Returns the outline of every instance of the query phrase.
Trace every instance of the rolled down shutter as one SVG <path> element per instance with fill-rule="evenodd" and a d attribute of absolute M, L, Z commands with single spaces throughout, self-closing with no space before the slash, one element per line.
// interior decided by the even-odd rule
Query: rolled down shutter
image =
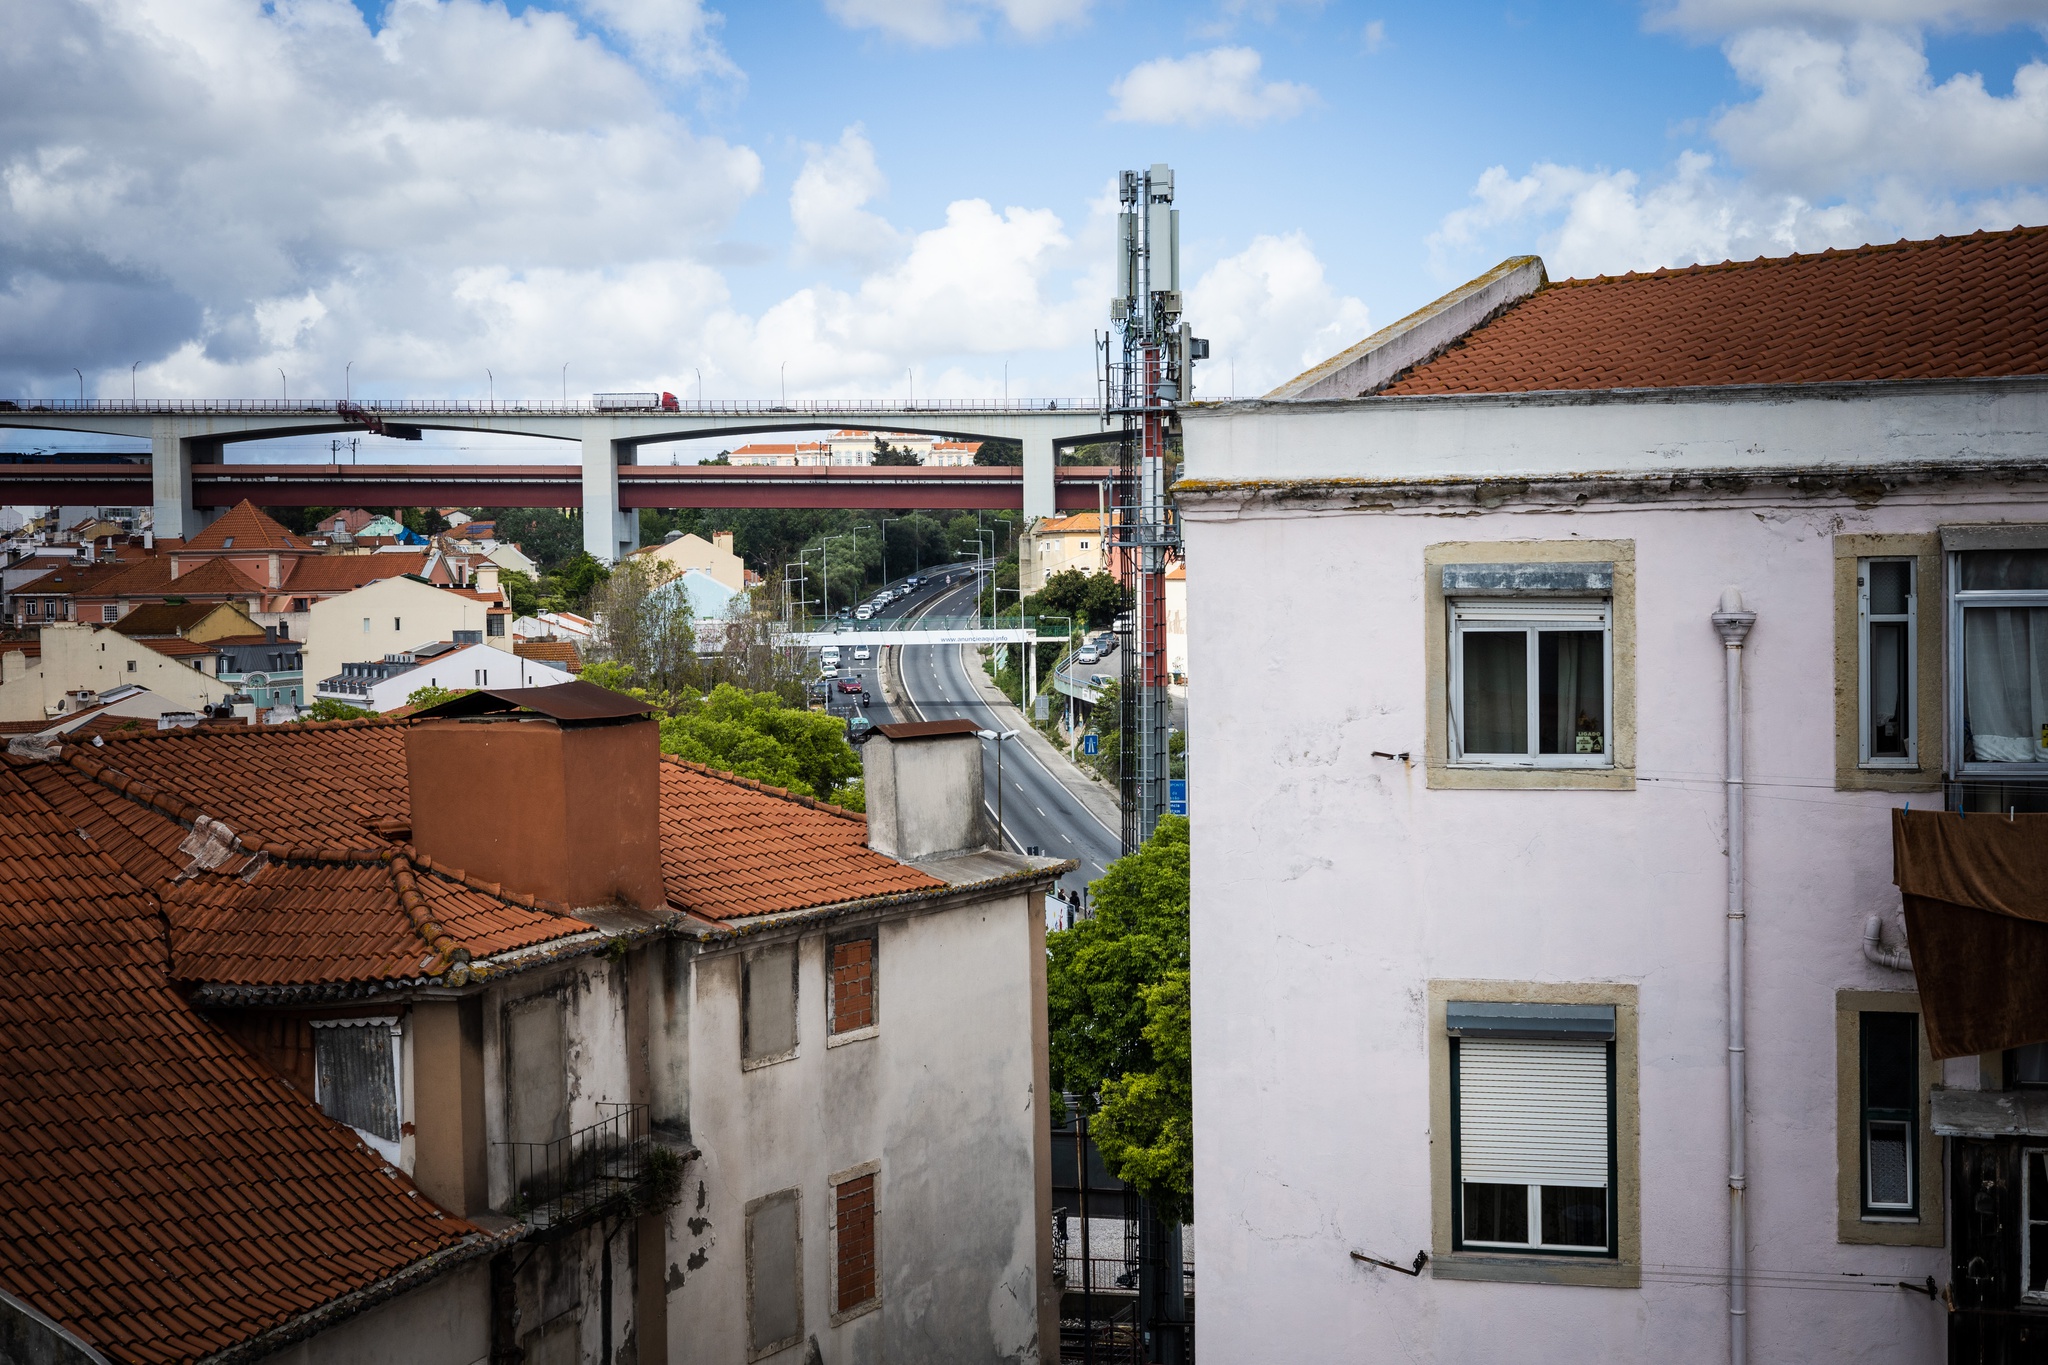
<path fill-rule="evenodd" d="M 1461 1178 L 1467 1182 L 1606 1188 L 1609 1174 L 1609 1096 L 1606 1043 L 1466 1038 L 1459 1043 L 1459 1126 Z"/>

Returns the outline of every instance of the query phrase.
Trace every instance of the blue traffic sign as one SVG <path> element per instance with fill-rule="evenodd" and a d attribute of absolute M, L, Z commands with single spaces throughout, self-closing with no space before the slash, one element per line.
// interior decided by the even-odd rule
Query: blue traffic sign
<path fill-rule="evenodd" d="M 1082 752 L 1088 756 L 1097 756 L 1099 752 L 1099 736 L 1093 733 L 1087 733 L 1082 738 Z"/>
<path fill-rule="evenodd" d="M 1170 779 L 1168 809 L 1171 815 L 1186 816 L 1188 812 L 1187 793 L 1187 784 L 1185 779 Z"/>

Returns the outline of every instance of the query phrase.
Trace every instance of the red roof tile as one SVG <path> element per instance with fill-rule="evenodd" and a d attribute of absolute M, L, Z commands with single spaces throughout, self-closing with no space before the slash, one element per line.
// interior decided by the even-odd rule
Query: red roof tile
<path fill-rule="evenodd" d="M 0 766 L 0 887 L 0 1033 L 0 1228 L 0 1284 L 112 1358 L 153 1365 L 209 1355 L 483 1233 L 445 1212 L 169 988 L 157 906 L 94 839 L 40 794 L 57 768 Z"/>
<path fill-rule="evenodd" d="M 230 551 L 237 553 L 253 550 L 303 551 L 308 548 L 306 540 L 293 534 L 245 499 L 188 540 L 182 546 L 184 551 Z"/>
<path fill-rule="evenodd" d="M 2048 227 L 1967 236 L 1556 283 L 1545 287 L 1379 391 L 1386 396 L 2037 375 L 2048 374 Z"/>
<path fill-rule="evenodd" d="M 939 880 L 866 847 L 867 826 L 864 817 L 668 756 L 662 765 L 662 851 L 665 884 L 671 903 L 714 921 L 754 916 L 944 887 Z"/>
<path fill-rule="evenodd" d="M 226 559 L 210 559 L 194 564 L 187 556 L 180 555 L 183 572 L 172 578 L 170 556 L 160 555 L 126 566 L 121 574 L 94 583 L 91 587 L 80 590 L 79 596 L 95 599 L 185 597 L 206 597 L 213 596 L 243 598 L 261 590 L 261 584 Z"/>
<path fill-rule="evenodd" d="M 426 563 L 426 554 L 377 553 L 373 554 L 321 554 L 300 559 L 284 580 L 283 593 L 338 593 L 352 590 L 383 579 L 421 573 Z"/>
<path fill-rule="evenodd" d="M 582 665 L 580 654 L 574 641 L 551 639 L 515 639 L 513 646 L 515 654 L 520 657 L 563 666 L 571 672 L 579 672 Z"/>
<path fill-rule="evenodd" d="M 134 566 L 127 564 L 96 563 L 89 565 L 65 565 L 41 575 L 13 590 L 13 596 L 64 594 L 75 595 L 91 591 L 99 585 L 125 572 Z"/>

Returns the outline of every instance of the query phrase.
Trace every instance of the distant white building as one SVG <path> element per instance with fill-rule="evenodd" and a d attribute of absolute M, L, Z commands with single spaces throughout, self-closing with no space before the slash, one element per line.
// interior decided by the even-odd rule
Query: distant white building
<path fill-rule="evenodd" d="M 412 693 L 426 686 L 456 691 L 481 688 L 528 688 L 553 686 L 570 681 L 573 674 L 550 663 L 522 657 L 494 645 L 478 644 L 459 646 L 446 642 L 437 642 L 377 660 L 345 664 L 341 673 L 316 683 L 316 697 L 382 713 L 404 705 Z"/>
<path fill-rule="evenodd" d="M 982 443 L 975 441 L 952 441 L 922 433 L 839 430 L 820 441 L 787 443 L 750 443 L 728 453 L 733 466 L 780 467 L 857 467 L 873 465 L 878 441 L 915 455 L 921 464 L 938 467 L 971 465 Z"/>

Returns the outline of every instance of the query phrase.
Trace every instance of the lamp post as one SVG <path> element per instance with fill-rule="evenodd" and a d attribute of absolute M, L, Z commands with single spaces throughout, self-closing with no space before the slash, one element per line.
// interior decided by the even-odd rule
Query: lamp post
<path fill-rule="evenodd" d="M 995 743 L 997 764 L 996 783 L 996 813 L 998 824 L 998 838 L 999 850 L 1006 848 L 1007 843 L 1003 817 L 1002 761 L 1002 743 L 1016 738 L 1021 732 L 1015 729 L 998 731 L 984 729 L 975 731 L 978 737 Z"/>
<path fill-rule="evenodd" d="M 136 390 L 136 370 L 140 362 L 138 361 L 131 364 L 131 403 L 135 402 L 137 397 Z"/>
<path fill-rule="evenodd" d="M 568 367 L 568 362 L 564 362 L 561 368 L 561 382 L 562 400 L 566 406 L 566 371 Z"/>
<path fill-rule="evenodd" d="M 345 399 L 352 399 L 352 389 L 351 374 L 353 361 L 351 360 L 345 367 Z"/>
<path fill-rule="evenodd" d="M 78 367 L 74 367 L 74 373 L 77 375 L 79 383 L 79 400 L 82 405 L 85 400 L 84 386 L 82 372 Z"/>
<path fill-rule="evenodd" d="M 282 367 L 278 367 L 281 379 L 281 389 L 282 401 L 289 402 L 288 389 L 288 377 Z"/>

